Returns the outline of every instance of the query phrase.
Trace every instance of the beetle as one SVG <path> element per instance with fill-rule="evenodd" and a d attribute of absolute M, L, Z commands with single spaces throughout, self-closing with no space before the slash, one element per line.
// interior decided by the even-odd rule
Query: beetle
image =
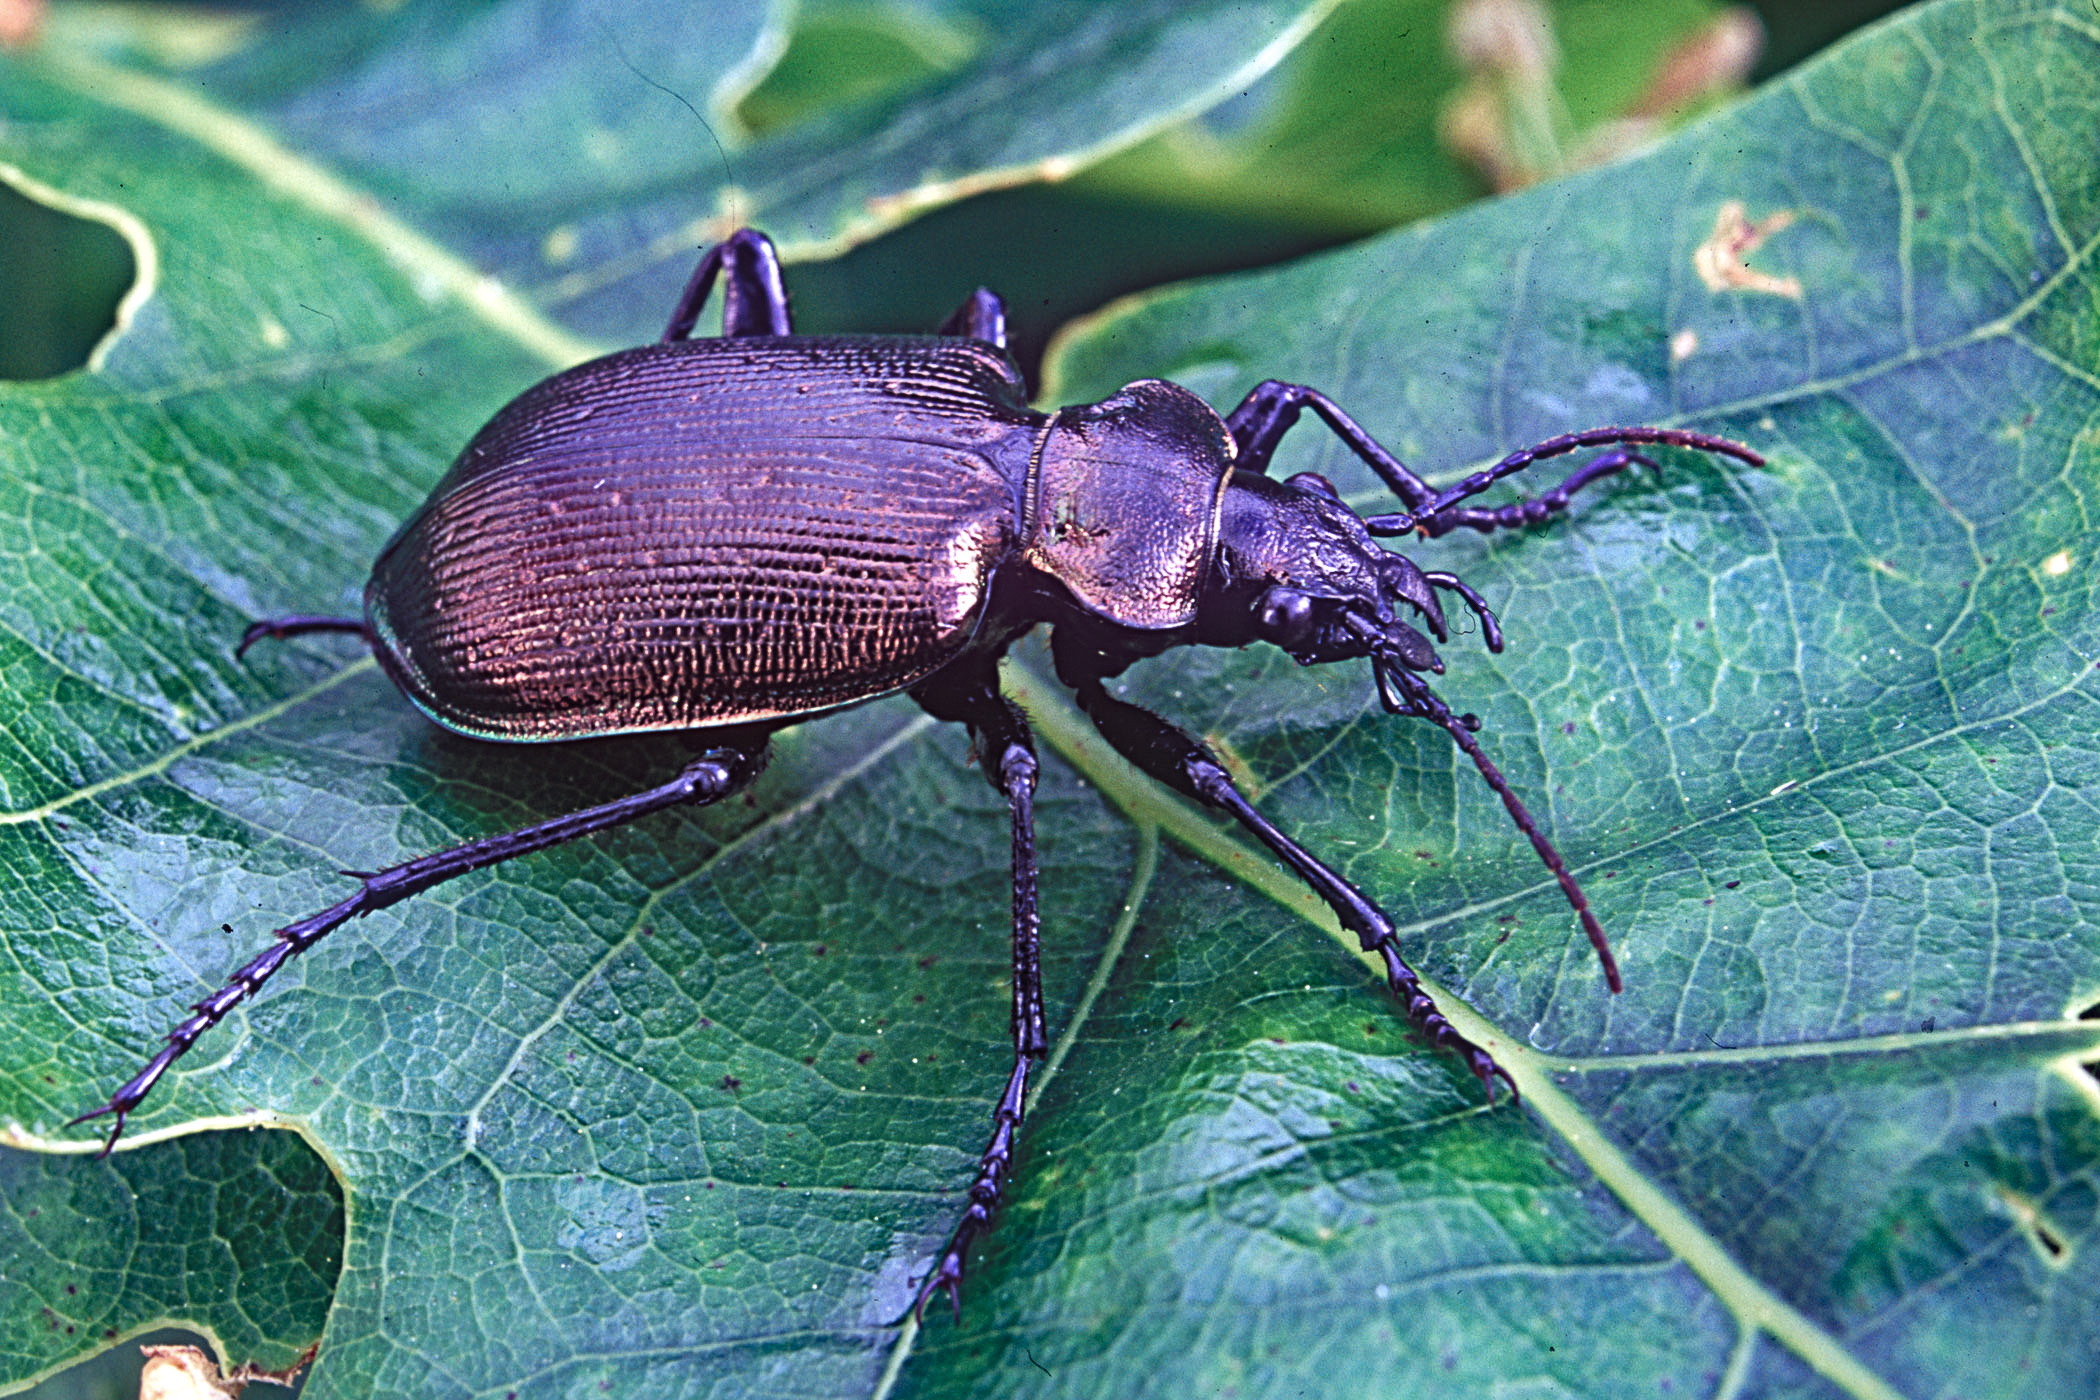
<path fill-rule="evenodd" d="M 1393 922 L 1372 899 L 1267 821 L 1205 744 L 1165 719 L 1110 694 L 1105 684 L 1136 662 L 1177 646 L 1275 644 L 1303 665 L 1368 660 L 1384 710 L 1436 723 L 1472 761 L 1563 890 L 1616 993 L 1622 984 L 1603 931 L 1568 867 L 1474 737 L 1480 721 L 1452 710 L 1427 683 L 1451 634 L 1439 594 L 1464 604 L 1491 652 L 1503 649 L 1501 624 L 1480 594 L 1452 573 L 1424 569 L 1377 539 L 1537 526 L 1588 485 L 1632 465 L 1658 466 L 1639 448 L 1659 443 L 1763 463 L 1748 446 L 1688 429 L 1610 426 L 1551 438 L 1437 491 L 1315 388 L 1268 379 L 1223 418 L 1186 388 L 1140 379 L 1100 403 L 1037 412 L 1006 349 L 1004 303 L 980 288 L 931 336 L 795 336 L 775 246 L 748 228 L 705 251 L 658 342 L 581 364 L 533 386 L 494 415 L 378 555 L 358 618 L 294 615 L 254 623 L 238 645 L 317 632 L 358 633 L 405 696 L 440 725 L 483 740 L 558 741 L 646 730 L 698 730 L 708 746 L 669 782 L 631 796 L 364 874 L 354 895 L 275 931 L 275 942 L 194 1007 L 142 1070 L 76 1123 L 111 1115 L 104 1154 L 168 1068 L 290 959 L 345 922 L 472 871 L 675 806 L 717 803 L 754 781 L 774 730 L 900 690 L 935 717 L 966 725 L 983 772 L 1009 805 L 1012 827 L 1012 1063 L 961 1219 L 919 1290 L 915 1312 L 938 1290 L 957 1308 L 965 1257 L 1004 1195 L 1032 1064 L 1048 1051 L 1040 978 L 1033 800 L 1038 766 L 1026 717 L 1000 691 L 996 665 L 1018 637 L 1047 622 L 1056 673 L 1112 748 L 1154 779 L 1234 818 L 1307 884 L 1384 965 L 1388 984 L 1425 1038 L 1462 1058 L 1492 1096 L 1510 1074 L 1447 1020 L 1400 953 Z M 1404 509 L 1360 517 L 1320 475 L 1268 476 L 1277 444 L 1308 409 L 1380 477 Z M 1544 495 L 1491 509 L 1467 500 L 1540 460 L 1603 448 Z M 718 279 L 723 288 L 721 337 L 691 336 Z"/>

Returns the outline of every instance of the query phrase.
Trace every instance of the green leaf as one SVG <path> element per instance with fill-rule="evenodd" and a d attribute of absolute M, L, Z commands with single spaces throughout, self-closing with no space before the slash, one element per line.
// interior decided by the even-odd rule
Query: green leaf
<path fill-rule="evenodd" d="M 1585 493 L 1569 519 L 1526 533 L 1407 546 L 1484 591 L 1512 636 L 1500 658 L 1456 637 L 1440 684 L 1576 866 L 1620 949 L 1629 989 L 1609 998 L 1557 892 L 1464 761 L 1430 729 L 1382 717 L 1361 674 L 1301 671 L 1271 652 L 1175 652 L 1131 672 L 1133 692 L 1219 742 L 1277 820 L 1390 906 L 1452 1013 L 1519 1078 L 1526 1107 L 1492 1106 L 1452 1060 L 1414 1043 L 1373 978 L 1275 866 L 1102 754 L 1027 647 L 1011 674 L 1042 735 L 1046 994 L 1057 1044 L 1024 1132 L 1013 1190 L 968 1277 L 962 1322 L 895 1325 L 959 1211 L 1006 1069 L 1004 811 L 951 734 L 891 700 L 788 733 L 753 803 L 656 820 L 453 883 L 342 931 L 296 961 L 157 1090 L 128 1144 L 228 1121 L 296 1123 L 343 1182 L 349 1224 L 312 1394 L 1426 1393 L 2092 1394 L 2100 1224 L 2096 993 L 2092 499 L 2100 440 L 2098 31 L 2055 8 L 1943 3 L 1914 11 L 1642 159 L 1274 274 L 1180 290 L 1085 328 L 1056 362 L 1066 397 L 1161 373 L 1228 405 L 1265 375 L 1317 384 L 1435 480 L 1562 429 L 1631 418 L 1731 431 L 1772 458 L 1761 472 L 1684 453 Z M 529 313 L 446 298 L 447 254 L 69 88 L 52 59 L 13 67 L 0 150 L 15 183 L 111 204 L 157 252 L 151 289 L 94 372 L 0 391 L 0 677 L 17 718 L 0 739 L 0 1121 L 45 1148 L 280 923 L 340 896 L 337 876 L 639 787 L 682 752 L 668 740 L 515 751 L 435 733 L 347 645 L 318 640 L 230 656 L 248 617 L 352 607 L 371 553 L 489 408 L 545 369 Z M 1694 257 L 1727 203 L 1793 216 L 1748 261 L 1801 293 L 1706 288 Z M 1320 469 L 1368 505 L 1369 475 L 1307 423 L 1278 470 Z M 3 1293 L 4 1356 L 26 1357 L 35 1319 Z M 260 1336 L 296 1347 L 289 1309 Z"/>
<path fill-rule="evenodd" d="M 185 1137 L 95 1163 L 0 1148 L 0 1257 L 8 1261 L 0 1285 L 1 1353 L 10 1380 L 68 1362 L 87 1345 L 146 1332 L 164 1318 L 210 1318 L 221 1350 L 277 1372 L 296 1366 L 319 1340 L 341 1261 L 344 1218 L 342 1188 L 305 1144 L 289 1133 L 211 1133 Z"/>

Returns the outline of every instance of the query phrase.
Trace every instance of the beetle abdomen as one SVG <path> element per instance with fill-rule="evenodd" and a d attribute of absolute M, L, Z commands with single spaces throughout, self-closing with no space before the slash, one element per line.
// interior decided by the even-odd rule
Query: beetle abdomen
<path fill-rule="evenodd" d="M 991 575 L 1016 539 L 1016 495 L 1039 418 L 1024 407 L 1018 376 L 991 348 L 960 340 L 862 342 L 789 337 L 676 342 L 610 356 L 539 384 L 496 415 L 380 557 L 366 595 L 367 619 L 389 673 L 420 707 L 447 726 L 489 738 L 547 739 L 771 719 L 811 713 L 906 687 L 954 657 L 976 632 Z"/>

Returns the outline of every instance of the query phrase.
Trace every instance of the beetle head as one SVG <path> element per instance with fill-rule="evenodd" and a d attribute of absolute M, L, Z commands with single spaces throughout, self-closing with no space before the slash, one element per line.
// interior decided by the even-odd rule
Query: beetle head
<path fill-rule="evenodd" d="M 1201 641 L 1221 646 L 1271 641 L 1304 665 L 1363 658 L 1371 660 L 1383 706 L 1389 713 L 1420 718 L 1438 725 L 1472 761 L 1563 888 L 1602 963 L 1608 984 L 1616 992 L 1621 982 L 1604 933 L 1565 863 L 1475 739 L 1479 718 L 1453 711 L 1422 676 L 1445 669 L 1430 639 L 1449 641 L 1449 630 L 1437 594 L 1445 591 L 1460 598 L 1479 621 L 1484 644 L 1498 653 L 1504 645 L 1500 625 L 1479 594 L 1451 573 L 1423 571 L 1403 554 L 1382 548 L 1324 478 L 1306 472 L 1281 482 L 1242 471 L 1233 475 L 1224 494 L 1217 549 L 1198 611 Z"/>
<path fill-rule="evenodd" d="M 1449 628 L 1437 595 L 1439 589 L 1459 594 L 1481 620 L 1484 638 L 1492 650 L 1501 650 L 1500 628 L 1477 594 L 1449 574 L 1426 573 L 1404 555 L 1381 547 L 1324 478 L 1305 472 L 1281 482 L 1249 474 L 1237 474 L 1225 494 L 1217 559 L 1203 608 L 1207 641 L 1225 645 L 1270 641 L 1306 665 L 1368 657 L 1373 661 L 1388 710 L 1417 714 L 1419 705 L 1400 699 L 1401 688 L 1390 673 L 1442 673 L 1444 666 L 1432 642 L 1449 641 Z"/>

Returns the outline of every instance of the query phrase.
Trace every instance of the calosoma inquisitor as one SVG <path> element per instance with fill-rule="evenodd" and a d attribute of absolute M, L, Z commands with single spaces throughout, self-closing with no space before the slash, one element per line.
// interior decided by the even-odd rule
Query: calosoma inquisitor
<path fill-rule="evenodd" d="M 1534 525 L 1566 507 L 1573 493 L 1665 444 L 1762 462 L 1749 448 L 1697 431 L 1606 427 L 1549 439 L 1441 490 L 1429 486 L 1315 388 L 1267 380 L 1223 418 L 1185 388 L 1141 379 L 1099 404 L 1036 412 L 1006 351 L 1003 303 L 980 289 L 931 337 L 795 337 L 772 243 L 747 229 L 705 253 L 659 342 L 580 365 L 528 389 L 485 426 L 377 558 L 361 618 L 294 616 L 254 624 L 240 643 L 317 631 L 359 632 L 403 693 L 441 725 L 486 740 L 549 741 L 654 729 L 703 730 L 712 746 L 662 787 L 361 876 L 356 894 L 277 931 L 277 941 L 194 1008 L 144 1069 L 86 1117 L 114 1116 L 106 1149 L 170 1065 L 287 961 L 342 923 L 474 870 L 676 805 L 716 803 L 754 780 L 774 730 L 835 708 L 904 690 L 932 715 L 967 725 L 985 774 L 1010 805 L 1013 825 L 1013 1063 L 962 1219 L 919 1293 L 957 1293 L 969 1244 L 988 1222 L 1004 1189 L 1032 1062 L 1048 1050 L 1040 986 L 1032 797 L 1038 768 L 1026 719 L 998 688 L 997 663 L 1016 638 L 1048 622 L 1056 672 L 1111 746 L 1150 776 L 1233 817 L 1306 882 L 1382 963 L 1412 1023 L 1488 1085 L 1509 1075 L 1446 1020 L 1399 953 L 1392 921 L 1373 901 L 1264 819 L 1202 743 L 1159 716 L 1108 694 L 1105 681 L 1173 646 L 1273 643 L 1302 664 L 1367 660 L 1386 711 L 1437 723 L 1476 765 L 1560 884 L 1618 990 L 1607 942 L 1571 872 L 1474 738 L 1478 720 L 1452 711 L 1422 677 L 1444 669 L 1432 642 L 1449 638 L 1439 593 L 1470 608 L 1491 651 L 1503 646 L 1498 621 L 1477 592 L 1451 573 L 1424 570 L 1374 539 Z M 1318 475 L 1266 476 L 1277 443 L 1309 408 L 1393 490 L 1403 510 L 1360 518 Z M 1464 502 L 1545 457 L 1606 448 L 1544 495 L 1496 509 Z M 717 278 L 724 284 L 722 337 L 689 338 Z"/>

